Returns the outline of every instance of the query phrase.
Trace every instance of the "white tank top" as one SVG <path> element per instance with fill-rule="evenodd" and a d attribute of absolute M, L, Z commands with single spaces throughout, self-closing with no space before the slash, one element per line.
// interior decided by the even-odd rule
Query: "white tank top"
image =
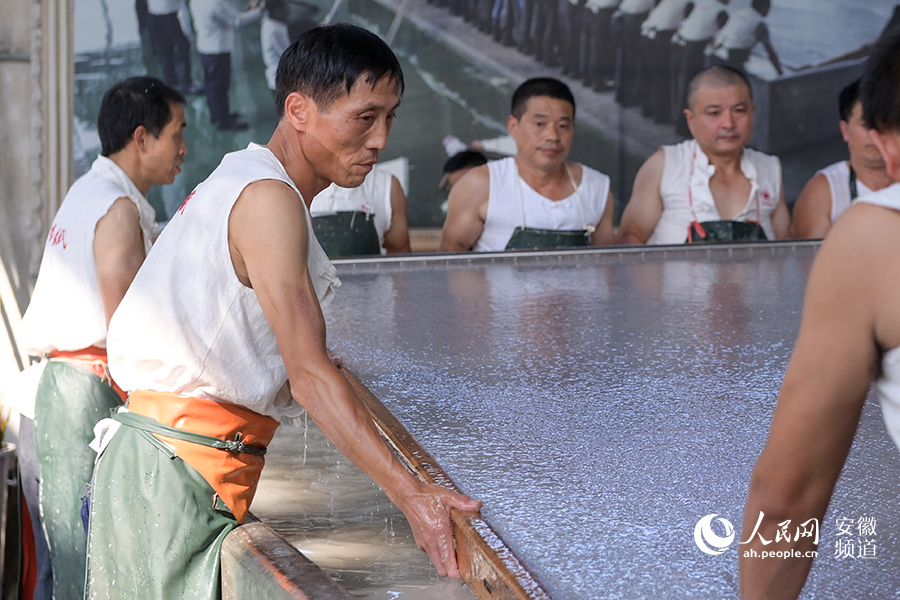
<path fill-rule="evenodd" d="M 852 202 L 850 186 L 849 182 L 850 176 L 849 165 L 847 161 L 840 161 L 822 169 L 815 174 L 821 174 L 825 176 L 830 188 L 832 202 L 831 207 L 831 221 L 832 223 L 849 208 Z M 864 196 L 873 192 L 857 179 L 856 183 L 857 187 L 857 197 Z"/>
<path fill-rule="evenodd" d="M 719 0 L 696 0 L 694 7 L 689 16 L 681 22 L 678 31 L 680 37 L 689 42 L 707 41 L 713 37 L 719 28 L 718 21 L 718 15 L 725 11 L 724 6 Z"/>
<path fill-rule="evenodd" d="M 662 0 L 650 13 L 648 17 L 642 25 L 642 30 L 671 31 L 676 30 L 678 26 L 684 19 L 685 7 L 694 0 Z"/>
<path fill-rule="evenodd" d="M 647 244 L 680 244 L 685 242 L 689 225 L 695 218 L 699 222 L 721 220 L 709 187 L 709 181 L 715 172 L 715 168 L 695 140 L 688 140 L 677 145 L 663 146 L 665 156 L 660 188 L 663 211 Z M 751 183 L 751 189 L 747 204 L 732 220 L 739 221 L 759 221 L 769 240 L 775 239 L 770 216 L 777 206 L 781 193 L 781 168 L 779 159 L 745 147 L 741 160 L 741 170 Z"/>
<path fill-rule="evenodd" d="M 601 10 L 615 9 L 619 4 L 619 0 L 587 0 L 584 7 L 589 10 L 594 14 L 596 14 Z"/>
<path fill-rule="evenodd" d="M 344 188 L 332 183 L 329 187 L 316 195 L 310 207 L 310 213 L 313 218 L 326 215 L 333 214 L 339 211 L 360 211 L 372 216 L 379 241 L 381 254 L 386 254 L 386 250 L 383 246 L 385 232 L 390 229 L 392 217 L 391 194 L 393 177 L 389 172 L 379 169 L 377 164 L 358 188 Z"/>
<path fill-rule="evenodd" d="M 728 21 L 716 35 L 714 45 L 716 47 L 723 47 L 730 50 L 746 50 L 751 48 L 757 43 L 757 31 L 759 26 L 763 21 L 763 17 L 755 10 L 748 7 L 730 13 Z"/>
<path fill-rule="evenodd" d="M 110 324 L 108 350 L 111 374 L 124 390 L 146 389 L 233 403 L 274 418 L 299 416 L 303 409 L 286 394 L 277 394 L 287 381 L 287 372 L 276 339 L 253 290 L 241 284 L 234 271 L 228 243 L 228 221 L 233 205 L 247 184 L 268 178 L 283 181 L 299 193 L 280 162 L 267 148 L 252 143 L 247 149 L 226 155 L 217 169 L 191 193 L 166 227 L 118 308 Z M 325 308 L 339 283 L 332 266 L 312 233 L 309 237 L 307 264 L 319 303 Z M 310 233 L 313 226 L 304 208 Z"/>
<path fill-rule="evenodd" d="M 655 6 L 655 0 L 622 0 L 617 10 L 623 14 L 635 15 L 648 12 Z"/>
<path fill-rule="evenodd" d="M 489 162 L 490 185 L 488 209 L 483 231 L 472 250 L 477 251 L 504 251 L 516 227 L 524 225 L 530 228 L 553 230 L 582 230 L 589 226 L 597 226 L 603 216 L 610 188 L 610 177 L 582 164 L 582 177 L 575 193 L 564 199 L 557 201 L 550 200 L 532 189 L 519 175 L 514 156 Z"/>
<path fill-rule="evenodd" d="M 876 384 L 885 424 L 896 445 L 900 448 L 900 347 L 887 351 L 882 358 L 882 374 Z M 900 183 L 896 183 L 886 188 L 860 197 L 856 202 L 872 204 L 900 211 Z"/>
<path fill-rule="evenodd" d="M 165 15 L 175 13 L 179 10 L 182 2 L 182 0 L 148 0 L 147 3 L 148 13 L 155 15 Z"/>
<path fill-rule="evenodd" d="M 123 170 L 109 158 L 98 156 L 90 170 L 73 184 L 54 219 L 45 247 L 33 295 L 22 321 L 23 344 L 29 353 L 40 356 L 56 350 L 72 351 L 94 346 L 105 347 L 107 335 L 106 316 L 101 294 L 93 245 L 96 225 L 118 198 L 127 197 L 138 208 L 145 253 L 150 251 L 156 212 Z"/>

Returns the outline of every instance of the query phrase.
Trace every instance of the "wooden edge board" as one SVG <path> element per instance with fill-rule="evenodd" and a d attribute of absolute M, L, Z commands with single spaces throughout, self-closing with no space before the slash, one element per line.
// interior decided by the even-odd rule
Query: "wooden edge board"
<path fill-rule="evenodd" d="M 550 600 L 551 597 L 479 513 L 453 510 L 451 516 L 461 577 L 480 600 Z M 458 492 L 458 488 L 432 457 L 413 437 L 392 412 L 364 386 L 348 368 L 342 366 L 342 372 L 371 414 L 376 425 L 386 440 L 394 449 L 410 470 L 422 481 L 443 486 Z"/>

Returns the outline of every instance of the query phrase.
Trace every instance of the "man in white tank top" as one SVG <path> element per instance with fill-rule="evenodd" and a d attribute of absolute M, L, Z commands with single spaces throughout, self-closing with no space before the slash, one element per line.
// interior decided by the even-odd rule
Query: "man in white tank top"
<path fill-rule="evenodd" d="M 686 242 L 692 223 L 727 221 L 758 223 L 768 239 L 785 238 L 790 235 L 790 214 L 785 203 L 779 159 L 745 147 L 752 134 L 753 104 L 749 84 L 743 74 L 729 67 L 715 66 L 700 72 L 691 81 L 688 87 L 689 108 L 683 111 L 694 139 L 672 146 L 663 146 L 642 165 L 635 179 L 631 198 L 622 216 L 617 241 L 621 244 L 680 244 Z"/>
<path fill-rule="evenodd" d="M 440 249 L 444 251 L 501 251 L 508 248 L 541 247 L 612 243 L 613 203 L 608 176 L 581 164 L 566 162 L 574 135 L 575 100 L 566 84 L 550 78 L 538 78 L 525 81 L 513 94 L 511 114 L 507 122 L 509 133 L 516 141 L 517 155 L 470 169 L 451 189 Z M 526 237 L 530 240 L 522 245 L 515 241 Z"/>
<path fill-rule="evenodd" d="M 820 239 L 824 238 L 834 222 L 858 198 L 887 187 L 893 183 L 886 171 L 883 159 L 872 141 L 869 131 L 863 120 L 863 108 L 859 96 L 859 79 L 844 88 L 839 95 L 840 129 L 850 155 L 849 160 L 835 163 L 817 172 L 804 187 L 793 208 L 793 231 L 795 237 Z"/>
<path fill-rule="evenodd" d="M 808 521 L 810 533 L 835 529 L 822 521 L 827 505 L 850 448 L 870 385 L 876 379 L 885 423 L 896 444 L 900 444 L 900 302 L 900 183 L 900 111 L 895 100 L 900 92 L 900 32 L 888 32 L 873 48 L 860 83 L 865 123 L 872 128 L 872 140 L 884 159 L 886 172 L 895 183 L 856 202 L 832 228 L 817 255 L 809 279 L 799 336 L 780 391 L 767 443 L 754 468 L 745 509 L 739 554 L 741 595 L 745 600 L 796 598 L 800 593 L 817 552 L 834 553 L 834 538 L 812 536 L 777 536 L 782 524 L 789 521 L 789 531 Z M 853 597 L 856 591 L 848 584 L 844 590 L 832 590 L 833 597 Z M 792 558 L 762 558 L 763 550 L 774 551 Z M 865 553 L 860 543 L 853 558 L 877 558 Z M 884 532 L 875 530 L 881 540 Z"/>
<path fill-rule="evenodd" d="M 256 144 L 225 156 L 217 169 L 191 193 L 158 240 L 109 326 L 110 370 L 129 394 L 128 412 L 113 416 L 114 433 L 97 440 L 100 451 L 92 485 L 86 599 L 219 598 L 219 553 L 224 536 L 244 520 L 257 486 L 266 448 L 281 420 L 296 421 L 306 411 L 334 445 L 374 480 L 408 517 L 413 533 L 442 576 L 459 577 L 449 517 L 450 509 L 477 510 L 481 504 L 441 486 L 425 484 L 407 471 L 380 437 L 365 406 L 328 354 L 323 310 L 340 281 L 313 234 L 308 208 L 314 197 L 333 182 L 347 188 L 361 185 L 383 151 L 403 90 L 403 75 L 395 55 L 379 37 L 357 26 L 338 24 L 305 31 L 282 55 L 276 74 L 277 127 L 266 147 Z M 165 435 L 166 445 L 149 433 Z"/>
<path fill-rule="evenodd" d="M 84 590 L 85 539 L 81 516 L 81 501 L 92 473 L 95 454 L 88 448 L 95 424 L 122 403 L 106 368 L 107 325 L 151 246 L 156 213 L 144 197 L 152 185 L 172 183 L 179 171 L 187 150 L 182 134 L 186 124 L 181 93 L 155 78 L 136 77 L 114 85 L 102 98 L 97 124 L 103 150 L 88 172 L 73 184 L 51 225 L 33 295 L 23 319 L 23 340 L 30 353 L 48 358 L 30 369 L 42 370 L 35 391 L 19 409 L 23 413 L 19 451 L 24 489 L 34 527 L 38 555 L 39 579 L 34 598 L 49 598 L 50 563 L 44 560 L 41 549 L 49 542 L 54 597 L 59 598 L 81 598 Z"/>

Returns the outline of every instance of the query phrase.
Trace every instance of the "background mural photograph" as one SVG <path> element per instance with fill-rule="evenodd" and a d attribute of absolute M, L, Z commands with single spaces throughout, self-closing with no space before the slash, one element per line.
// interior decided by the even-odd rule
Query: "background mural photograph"
<path fill-rule="evenodd" d="M 743 68 L 751 79 L 756 107 L 752 147 L 781 157 L 787 201 L 790 206 L 814 171 L 847 156 L 838 126 L 837 93 L 860 74 L 869 44 L 891 23 L 895 2 L 886 0 L 752 0 L 621 0 L 341 0 L 267 1 L 265 8 L 229 0 L 190 0 L 172 2 L 178 19 L 150 14 L 146 1 L 75 0 L 75 119 L 74 136 L 75 178 L 85 172 L 100 149 L 95 120 L 102 94 L 115 80 L 146 73 L 164 78 L 187 94 L 187 141 L 190 152 L 175 185 L 150 191 L 160 221 L 167 219 L 197 183 L 206 178 L 225 153 L 268 140 L 275 124 L 272 56 L 279 46 L 273 23 L 286 23 L 289 37 L 321 22 L 349 22 L 368 28 L 387 39 L 402 62 L 407 88 L 388 145 L 379 160 L 408 158 L 407 188 L 409 225 L 415 228 L 439 228 L 444 221 L 446 193 L 438 187 L 447 153 L 441 141 L 453 135 L 465 144 L 505 136 L 511 91 L 527 77 L 557 76 L 571 87 L 576 99 L 578 131 L 570 158 L 611 175 L 618 222 L 639 165 L 662 144 L 676 143 L 689 136 L 681 112 L 685 78 L 706 64 L 725 63 Z M 202 22 L 217 2 L 229 5 L 234 14 L 229 72 L 220 65 L 204 91 L 204 45 L 210 44 Z"/>

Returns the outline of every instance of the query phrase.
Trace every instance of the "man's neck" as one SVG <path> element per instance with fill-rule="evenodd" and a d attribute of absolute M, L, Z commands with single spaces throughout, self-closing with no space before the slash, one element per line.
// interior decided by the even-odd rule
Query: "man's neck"
<path fill-rule="evenodd" d="M 514 158 L 519 175 L 528 185 L 537 191 L 543 193 L 542 190 L 551 189 L 564 185 L 569 186 L 569 180 L 564 161 L 558 164 L 548 168 L 539 167 L 523 159 L 518 155 Z"/>
<path fill-rule="evenodd" d="M 893 184 L 894 182 L 887 174 L 883 166 L 875 167 L 868 165 L 863 161 L 856 159 L 852 156 L 848 162 L 855 172 L 857 180 L 863 184 L 871 191 L 877 191 Z"/>
<path fill-rule="evenodd" d="M 741 164 L 743 153 L 743 148 L 735 153 L 725 154 L 715 154 L 705 151 L 704 152 L 707 156 L 710 165 L 714 166 L 716 170 L 716 174 L 727 175 L 742 173 L 741 168 Z"/>
<path fill-rule="evenodd" d="M 298 135 L 292 130 L 287 134 L 282 131 L 281 125 L 275 131 L 266 146 L 283 165 L 288 175 L 301 194 L 303 200 L 309 208 L 315 196 L 330 185 L 330 182 L 318 178 L 314 173 L 309 162 L 304 154 L 299 144 L 292 143 L 287 139 L 286 135 Z"/>
<path fill-rule="evenodd" d="M 152 183 L 145 180 L 141 174 L 140 163 L 136 155 L 130 151 L 130 145 L 125 148 L 107 157 L 107 158 L 113 162 L 126 174 L 143 196 L 146 196 Z"/>

